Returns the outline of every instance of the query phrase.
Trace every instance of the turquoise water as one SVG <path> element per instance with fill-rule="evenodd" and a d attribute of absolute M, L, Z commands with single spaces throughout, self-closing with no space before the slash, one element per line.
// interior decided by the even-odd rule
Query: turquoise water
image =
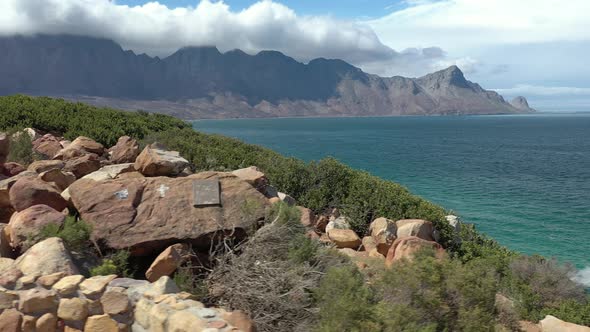
<path fill-rule="evenodd" d="M 590 113 L 565 115 L 430 117 L 364 118 L 218 120 L 196 121 L 193 126 L 198 130 L 235 137 L 247 142 L 268 147 L 283 154 L 307 160 L 314 160 L 332 156 L 355 168 L 367 170 L 375 175 L 401 183 L 417 194 L 456 212 L 466 221 L 475 223 L 479 229 L 508 247 L 524 253 L 551 256 L 574 263 L 580 270 L 590 265 Z"/>

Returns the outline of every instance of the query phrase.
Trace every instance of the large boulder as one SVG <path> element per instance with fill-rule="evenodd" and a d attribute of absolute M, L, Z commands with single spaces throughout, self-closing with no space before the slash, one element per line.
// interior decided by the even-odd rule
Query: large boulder
<path fill-rule="evenodd" d="M 155 282 L 163 276 L 169 276 L 176 271 L 179 266 L 189 258 L 189 245 L 178 243 L 180 244 L 175 244 L 165 249 L 153 262 L 146 272 L 146 279 L 151 282 Z"/>
<path fill-rule="evenodd" d="M 134 164 L 132 163 L 121 164 L 111 165 L 105 166 L 96 171 L 84 176 L 82 179 L 87 179 L 97 181 L 101 181 L 113 179 L 117 178 L 121 174 L 135 171 Z"/>
<path fill-rule="evenodd" d="M 66 200 L 60 195 L 61 190 L 55 186 L 37 178 L 21 178 L 12 186 L 9 192 L 10 202 L 14 209 L 18 212 L 22 211 L 32 206 L 41 204 L 49 206 L 58 211 L 64 210 L 67 206 Z"/>
<path fill-rule="evenodd" d="M 339 248 L 343 248 L 358 249 L 362 244 L 361 240 L 357 234 L 353 230 L 347 229 L 332 229 L 326 233 L 330 240 Z"/>
<path fill-rule="evenodd" d="M 10 245 L 10 240 L 9 229 L 8 224 L 2 223 L 0 223 L 0 258 L 13 258 L 13 251 L 11 246 Z"/>
<path fill-rule="evenodd" d="M 406 237 L 403 237 L 396 239 L 386 255 L 386 265 L 389 266 L 393 265 L 394 263 L 403 259 L 409 260 L 411 261 L 416 253 L 424 249 L 433 249 L 438 257 L 442 257 L 444 254 L 444 250 L 441 245 L 433 241 L 428 241 L 415 236 L 410 236 Z"/>
<path fill-rule="evenodd" d="M 196 245 L 208 246 L 213 235 L 220 235 L 226 232 L 240 237 L 257 228 L 265 216 L 265 209 L 268 203 L 267 199 L 246 182 L 228 173 L 205 172 L 182 178 L 168 178 L 164 177 L 152 178 L 116 179 L 99 182 L 85 179 L 78 180 L 68 189 L 72 202 L 81 215 L 81 218 L 93 226 L 92 238 L 107 247 L 117 249 L 132 248 L 132 253 L 136 255 L 149 254 L 160 251 L 175 242 L 190 242 Z M 193 199 L 193 181 L 204 179 L 218 179 L 220 184 L 220 205 L 212 205 L 195 207 Z"/>
<path fill-rule="evenodd" d="M 54 136 L 50 134 L 47 134 L 37 139 L 32 142 L 33 148 L 34 151 L 50 159 L 54 157 L 62 148 L 61 144 L 59 139 Z"/>
<path fill-rule="evenodd" d="M 75 158 L 83 156 L 89 154 L 94 154 L 100 156 L 104 154 L 104 147 L 100 144 L 91 139 L 86 137 L 80 136 L 73 141 L 69 144 L 56 155 L 55 155 L 54 159 L 66 160 Z"/>
<path fill-rule="evenodd" d="M 541 331 L 544 332 L 590 332 L 590 327 L 583 326 L 563 321 L 551 315 L 547 315 L 544 319 L 540 321 Z"/>
<path fill-rule="evenodd" d="M 8 177 L 12 177 L 17 175 L 25 171 L 26 169 L 24 166 L 19 164 L 15 162 L 8 162 L 3 165 L 3 174 Z"/>
<path fill-rule="evenodd" d="M 377 251 L 385 257 L 390 248 L 397 237 L 397 229 L 396 222 L 392 220 L 384 218 L 376 218 L 370 225 L 369 230 L 372 238 L 373 238 Z"/>
<path fill-rule="evenodd" d="M 255 165 L 250 167 L 236 170 L 231 173 L 235 175 L 254 186 L 259 191 L 264 193 L 266 188 L 268 185 L 268 180 L 264 173 L 262 173 Z"/>
<path fill-rule="evenodd" d="M 20 248 L 21 251 L 27 250 L 33 243 L 29 243 L 29 240 L 34 239 L 44 227 L 51 224 L 62 225 L 67 215 L 57 211 L 50 207 L 45 205 L 35 205 L 13 215 L 9 224 L 9 233 L 10 243 L 13 248 Z"/>
<path fill-rule="evenodd" d="M 398 220 L 396 223 L 397 227 L 397 237 L 400 238 L 404 237 L 415 236 L 428 241 L 433 241 L 434 228 L 431 222 L 429 221 L 418 219 L 406 219 L 402 220 Z"/>
<path fill-rule="evenodd" d="M 175 151 L 169 151 L 156 147 L 158 146 L 153 144 L 149 146 L 146 146 L 137 158 L 135 162 L 135 168 L 145 176 L 171 176 L 180 174 L 188 165 L 188 161 L 180 156 L 179 152 Z"/>
<path fill-rule="evenodd" d="M 77 179 L 81 178 L 87 175 L 100 169 L 101 167 L 100 161 L 95 154 L 87 154 L 80 157 L 68 159 L 66 163 L 63 170 L 74 174 Z"/>
<path fill-rule="evenodd" d="M 128 136 L 124 136 L 119 138 L 117 144 L 110 149 L 109 152 L 111 162 L 116 164 L 129 163 L 134 163 L 136 159 L 139 154 L 139 145 L 136 140 L 133 139 Z"/>
<path fill-rule="evenodd" d="M 8 223 L 11 216 L 14 211 L 10 201 L 10 197 L 9 192 L 12 187 L 19 179 L 24 178 L 36 178 L 37 174 L 33 172 L 26 171 L 19 174 L 8 179 L 0 180 L 0 223 Z"/>
<path fill-rule="evenodd" d="M 67 275 L 74 275 L 79 274 L 77 267 L 74 264 L 70 254 L 64 245 L 63 240 L 55 237 L 49 238 L 34 245 L 22 255 L 16 259 L 16 267 L 26 275 L 45 275 L 59 272 L 63 272 Z"/>
<path fill-rule="evenodd" d="M 65 164 L 63 161 L 59 160 L 38 160 L 40 161 L 36 161 L 29 165 L 28 170 L 31 171 L 38 173 L 41 173 L 55 169 L 56 169 L 60 170 L 64 168 Z"/>
<path fill-rule="evenodd" d="M 43 180 L 43 181 L 54 185 L 58 188 L 63 191 L 72 184 L 76 180 L 76 176 L 70 172 L 65 172 L 58 169 L 53 169 L 39 174 L 39 179 Z"/>
<path fill-rule="evenodd" d="M 9 150 L 10 140 L 9 136 L 4 133 L 0 133 L 0 165 L 6 162 L 6 159 L 9 153 Z"/>

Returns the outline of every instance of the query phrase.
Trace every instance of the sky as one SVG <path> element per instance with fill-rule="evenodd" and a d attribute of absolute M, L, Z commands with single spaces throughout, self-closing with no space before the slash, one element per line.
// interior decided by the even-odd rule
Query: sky
<path fill-rule="evenodd" d="M 303 62 L 319 57 L 344 59 L 370 73 L 384 76 L 398 75 L 416 77 L 457 64 L 470 80 L 480 83 L 484 88 L 496 90 L 507 98 L 525 94 L 532 106 L 542 110 L 590 110 L 590 67 L 587 60 L 590 49 L 590 0 L 271 0 L 113 0 L 0 0 L 0 35 L 47 33 L 73 33 L 113 39 L 127 49 L 156 56 L 167 56 L 183 46 L 217 46 L 222 52 L 238 48 L 253 54 L 266 49 L 278 50 Z"/>

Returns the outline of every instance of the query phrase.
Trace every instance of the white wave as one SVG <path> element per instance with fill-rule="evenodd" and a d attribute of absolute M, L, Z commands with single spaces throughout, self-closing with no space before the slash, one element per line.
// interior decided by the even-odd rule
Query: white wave
<path fill-rule="evenodd" d="M 590 267 L 587 267 L 577 272 L 573 279 L 578 282 L 582 284 L 587 287 L 590 287 Z"/>

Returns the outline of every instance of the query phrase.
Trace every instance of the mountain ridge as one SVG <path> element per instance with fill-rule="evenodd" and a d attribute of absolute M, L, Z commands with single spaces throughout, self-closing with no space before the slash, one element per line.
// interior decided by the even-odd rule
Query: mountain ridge
<path fill-rule="evenodd" d="M 319 58 L 304 64 L 278 51 L 262 51 L 252 56 L 240 50 L 221 52 L 214 46 L 183 47 L 169 56 L 160 58 L 125 50 L 113 40 L 69 35 L 36 35 L 27 37 L 19 36 L 0 37 L 0 48 L 4 50 L 0 58 L 0 94 L 5 95 L 18 93 L 57 96 L 91 103 L 95 105 L 163 112 L 186 119 L 240 117 L 315 116 L 387 116 L 410 115 L 485 114 L 512 114 L 532 111 L 526 102 L 513 106 L 495 92 L 485 90 L 476 83 L 468 81 L 457 65 L 419 78 L 385 77 L 369 74 L 343 60 Z"/>

